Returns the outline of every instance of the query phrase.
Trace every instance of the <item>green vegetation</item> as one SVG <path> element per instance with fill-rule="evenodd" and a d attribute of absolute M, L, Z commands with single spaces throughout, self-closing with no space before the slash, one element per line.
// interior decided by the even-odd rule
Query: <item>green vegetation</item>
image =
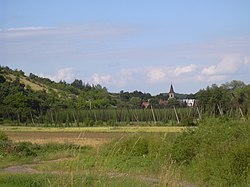
<path fill-rule="evenodd" d="M 62 145 L 58 144 L 46 145 L 37 145 L 29 143 L 11 143 L 2 132 L 1 136 L 3 142 L 10 142 L 7 146 L 14 147 L 22 146 L 18 151 L 11 149 L 10 155 L 23 155 L 13 157 L 9 165 L 28 163 L 33 163 L 34 158 L 45 160 L 54 159 L 58 159 L 58 153 L 62 153 L 61 157 L 66 158 L 55 161 L 37 163 L 30 166 L 40 174 L 8 174 L 4 173 L 0 175 L 0 185 L 21 186 L 17 184 L 23 184 L 29 187 L 34 183 L 44 186 L 104 186 L 102 184 L 114 186 L 186 186 L 183 184 L 191 184 L 199 186 L 239 186 L 250 186 L 250 130 L 249 121 L 230 121 L 225 118 L 219 118 L 211 119 L 201 120 L 197 128 L 188 128 L 183 132 L 155 133 L 151 132 L 145 133 L 130 133 L 109 143 L 98 148 L 83 147 L 72 145 Z M 5 154 L 1 156 L 3 162 L 9 160 L 9 155 Z M 33 158 L 25 162 L 21 158 Z M 10 150 L 6 146 L 0 150 Z"/>
<path fill-rule="evenodd" d="M 228 121 L 224 119 L 217 119 L 215 120 L 209 120 L 205 121 L 196 129 L 188 130 L 178 137 L 173 145 L 172 155 L 172 159 L 179 165 L 180 169 L 184 176 L 202 186 L 250 186 L 250 129 L 249 122 L 244 122 Z"/>
<path fill-rule="evenodd" d="M 131 178 L 124 176 L 117 179 L 113 177 L 104 177 L 89 175 L 82 177 L 84 176 L 78 175 L 79 176 L 75 175 L 73 177 L 69 175 L 62 176 L 56 175 L 52 175 L 26 174 L 10 175 L 0 174 L 0 183 L 2 187 L 42 187 L 46 186 L 53 187 L 59 187 L 64 186 L 77 187 L 81 186 L 82 187 L 97 186 L 95 187 L 111 186 L 128 187 L 126 186 L 137 187 L 149 187 L 152 185 L 148 185 L 143 182 L 142 181 Z"/>
<path fill-rule="evenodd" d="M 166 105 L 159 104 L 159 99 L 164 100 L 167 96 L 163 94 L 155 96 L 137 91 L 132 92 L 108 93 L 107 89 L 97 85 L 84 84 L 80 79 L 68 85 L 64 80 L 57 83 L 45 78 L 41 78 L 33 74 L 26 77 L 22 71 L 12 70 L 6 67 L 0 67 L 0 121 L 1 125 L 0 130 L 0 186 L 7 186 L 127 186 L 184 186 L 188 183 L 200 186 L 236 186 L 244 187 L 250 185 L 250 124 L 249 120 L 250 110 L 250 85 L 246 85 L 240 81 L 233 81 L 220 86 L 214 85 L 200 91 L 193 95 L 176 94 L 179 98 L 168 101 Z M 53 143 L 41 145 L 30 142 L 12 142 L 3 131 L 21 131 L 62 132 L 82 132 L 79 136 L 84 132 L 124 132 L 125 135 L 99 147 L 82 146 L 73 144 L 65 144 Z M 182 98 L 195 98 L 197 104 L 193 107 L 189 107 L 179 99 Z M 141 103 L 150 99 L 151 106 L 147 109 L 142 108 Z M 8 166 L 20 166 L 17 173 L 8 171 Z M 162 127 L 171 125 L 188 126 L 197 126 L 195 127 Z M 31 174 L 26 174 L 27 170 Z"/>
<path fill-rule="evenodd" d="M 227 117 L 231 119 L 249 118 L 250 98 L 250 85 L 246 85 L 240 81 L 233 81 L 219 86 L 213 85 L 194 94 L 187 95 L 181 94 L 176 94 L 177 98 L 167 101 L 168 95 L 163 93 L 156 96 L 151 96 L 150 94 L 137 91 L 131 92 L 109 93 L 106 88 L 99 85 L 91 85 L 84 83 L 80 80 L 76 80 L 69 84 L 64 81 L 57 83 L 45 78 L 41 78 L 31 73 L 29 76 L 25 76 L 23 71 L 12 70 L 7 67 L 0 67 L 0 123 L 4 124 L 9 123 L 18 125 L 63 126 L 111 126 L 131 124 L 145 122 L 147 123 L 172 124 L 176 125 L 178 120 L 184 125 L 188 125 L 192 126 L 196 124 L 198 119 L 209 117 Z M 180 99 L 188 98 L 197 99 L 195 107 L 187 107 L 187 104 Z M 142 109 L 142 102 L 150 100 L 151 106 L 146 109 Z M 177 109 L 175 113 L 173 106 Z"/>

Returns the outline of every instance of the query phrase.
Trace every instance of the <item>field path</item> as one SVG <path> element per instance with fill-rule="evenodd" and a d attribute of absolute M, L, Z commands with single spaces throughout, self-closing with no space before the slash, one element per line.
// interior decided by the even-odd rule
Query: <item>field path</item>
<path fill-rule="evenodd" d="M 60 158 L 60 159 L 45 161 L 40 161 L 28 164 L 19 165 L 9 166 L 5 168 L 0 169 L 0 173 L 5 173 L 18 174 L 22 173 L 31 174 L 52 174 L 63 175 L 70 174 L 70 172 L 60 171 L 41 171 L 34 169 L 34 167 L 40 165 L 53 162 L 68 161 L 73 159 L 75 158 Z M 159 179 L 155 177 L 144 175 L 135 174 L 119 172 L 106 172 L 100 171 L 101 174 L 112 178 L 113 177 L 128 177 L 140 180 L 141 181 L 143 181 L 152 186 L 157 186 L 159 183 Z"/>
<path fill-rule="evenodd" d="M 41 171 L 34 169 L 34 167 L 40 165 L 53 162 L 68 161 L 69 161 L 75 158 L 69 157 L 65 157 L 67 158 L 60 158 L 55 160 L 43 161 L 38 161 L 30 164 L 18 165 L 11 166 L 4 168 L 0 169 L 0 173 L 9 173 L 16 174 L 20 173 L 33 174 L 48 174 L 65 175 L 70 174 L 70 172 L 60 171 Z M 160 183 L 160 179 L 154 176 L 138 174 L 127 173 L 119 172 L 110 172 L 98 171 L 102 174 L 100 175 L 105 175 L 112 178 L 127 177 L 133 178 L 138 180 L 143 181 L 151 186 L 159 186 Z M 176 181 L 175 184 L 179 187 L 196 187 L 198 186 L 182 181 Z"/>
<path fill-rule="evenodd" d="M 44 161 L 39 161 L 29 164 L 18 165 L 10 166 L 0 169 L 0 173 L 25 173 L 36 174 L 40 174 L 51 173 L 49 172 L 45 172 L 39 171 L 33 168 L 33 167 L 44 164 L 54 162 L 65 161 L 63 160 L 67 161 L 71 159 L 74 159 L 72 158 L 59 158 L 59 159 Z"/>

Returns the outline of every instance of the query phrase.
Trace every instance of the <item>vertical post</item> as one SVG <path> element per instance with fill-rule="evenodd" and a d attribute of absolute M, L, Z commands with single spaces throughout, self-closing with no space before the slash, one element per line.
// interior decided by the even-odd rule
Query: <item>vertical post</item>
<path fill-rule="evenodd" d="M 52 111 L 50 112 L 51 118 L 51 120 L 52 124 L 56 124 L 54 122 Z"/>
<path fill-rule="evenodd" d="M 19 113 L 17 111 L 18 121 L 19 126 L 21 122 L 20 119 Z"/>
<path fill-rule="evenodd" d="M 199 116 L 200 121 L 201 119 L 201 114 L 198 107 L 196 108 Z"/>
<path fill-rule="evenodd" d="M 178 125 L 180 123 L 179 119 L 175 106 L 173 106 L 175 113 Z"/>
<path fill-rule="evenodd" d="M 92 109 L 92 105 L 91 100 L 88 100 L 88 101 L 90 104 L 90 111 Z"/>
<path fill-rule="evenodd" d="M 31 111 L 30 112 L 31 119 L 32 121 L 33 126 L 34 124 L 34 122 L 33 117 Z"/>
<path fill-rule="evenodd" d="M 223 116 L 223 111 L 222 111 L 220 106 L 219 105 L 218 103 L 217 106 L 221 116 Z"/>
<path fill-rule="evenodd" d="M 73 117 L 76 124 L 77 124 L 77 122 L 76 118 L 74 114 L 74 111 L 72 111 Z"/>
<path fill-rule="evenodd" d="M 154 112 L 152 105 L 151 103 L 151 109 L 154 121 L 155 124 L 156 122 L 156 120 Z"/>
<path fill-rule="evenodd" d="M 245 121 L 245 118 L 241 108 L 239 107 L 240 114 L 241 114 L 244 121 Z"/>

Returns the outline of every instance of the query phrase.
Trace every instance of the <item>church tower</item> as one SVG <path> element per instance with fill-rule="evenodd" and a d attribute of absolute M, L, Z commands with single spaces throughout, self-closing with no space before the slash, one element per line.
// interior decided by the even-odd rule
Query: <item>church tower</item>
<path fill-rule="evenodd" d="M 169 94 L 169 98 L 167 99 L 173 99 L 174 97 L 174 90 L 172 84 L 171 82 L 171 84 Z"/>

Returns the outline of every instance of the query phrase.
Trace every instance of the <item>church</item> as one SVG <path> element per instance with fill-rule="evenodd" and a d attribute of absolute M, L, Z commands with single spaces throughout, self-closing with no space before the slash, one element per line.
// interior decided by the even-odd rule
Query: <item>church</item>
<path fill-rule="evenodd" d="M 177 101 L 181 104 L 186 106 L 191 107 L 195 106 L 195 99 L 190 99 L 184 98 L 186 99 L 177 99 Z M 168 100 L 173 99 L 175 98 L 175 94 L 172 83 L 171 82 L 170 88 Z"/>
<path fill-rule="evenodd" d="M 175 98 L 175 95 L 172 83 L 171 84 L 169 94 L 169 98 L 167 99 L 171 99 Z"/>

